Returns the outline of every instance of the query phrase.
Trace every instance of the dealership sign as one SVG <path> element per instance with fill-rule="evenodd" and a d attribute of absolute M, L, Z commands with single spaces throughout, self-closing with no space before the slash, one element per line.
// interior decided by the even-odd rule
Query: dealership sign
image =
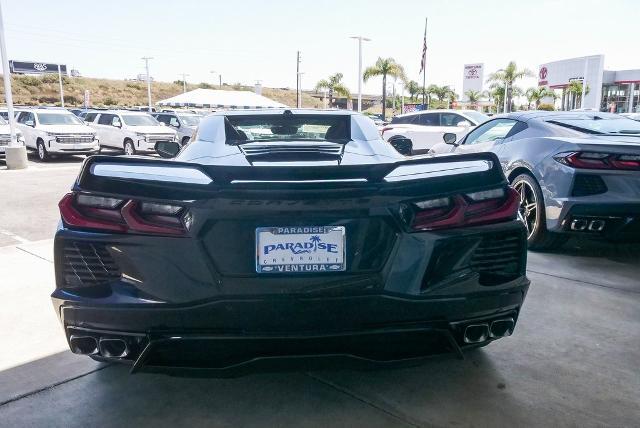
<path fill-rule="evenodd" d="M 463 94 L 471 90 L 476 91 L 482 91 L 483 85 L 483 69 L 484 67 L 482 63 L 475 64 L 464 64 L 463 83 Z"/>
<path fill-rule="evenodd" d="M 538 85 L 540 86 L 544 86 L 548 84 L 547 75 L 548 77 L 548 70 L 547 66 L 542 66 L 539 71 L 538 76 Z"/>
<path fill-rule="evenodd" d="M 58 73 L 58 65 L 60 68 L 60 73 L 67 75 L 67 69 L 66 65 L 38 62 L 32 62 L 16 61 L 12 60 L 9 61 L 11 73 L 24 74 L 37 74 Z"/>

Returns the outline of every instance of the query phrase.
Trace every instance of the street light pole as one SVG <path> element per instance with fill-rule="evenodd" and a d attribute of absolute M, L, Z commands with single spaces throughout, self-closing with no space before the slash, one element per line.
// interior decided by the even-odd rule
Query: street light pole
<path fill-rule="evenodd" d="M 505 79 L 504 101 L 503 112 L 503 113 L 507 113 L 507 107 L 508 89 L 508 83 Z"/>
<path fill-rule="evenodd" d="M 7 105 L 8 117 L 10 128 L 10 140 L 9 145 L 5 148 L 6 164 L 8 169 L 22 169 L 27 168 L 27 157 L 26 148 L 18 143 L 17 138 L 12 96 L 10 69 L 8 59 L 6 48 L 4 26 L 4 21 L 2 13 L 2 6 L 0 0 L 0 54 L 2 62 L 5 96 L 5 100 Z"/>
<path fill-rule="evenodd" d="M 349 38 L 358 40 L 358 112 L 362 112 L 362 87 L 361 89 L 362 83 L 362 41 L 371 41 L 371 39 L 361 36 L 352 36 Z"/>
<path fill-rule="evenodd" d="M 148 112 L 150 113 L 152 112 L 152 108 L 151 87 L 150 81 L 149 64 L 149 60 L 154 58 L 150 57 L 143 57 L 142 59 L 145 61 L 146 75 L 147 90 L 148 100 Z"/>
<path fill-rule="evenodd" d="M 179 74 L 181 75 L 183 79 L 182 78 L 183 84 L 183 93 L 186 93 L 186 77 L 190 75 L 189 74 L 183 73 Z"/>
<path fill-rule="evenodd" d="M 59 81 L 60 96 L 61 102 L 61 107 L 64 108 L 64 101 L 63 84 L 61 70 L 60 64 L 57 64 Z"/>
<path fill-rule="evenodd" d="M 297 51 L 296 70 L 296 106 L 297 108 L 301 108 L 301 81 L 300 64 L 301 60 L 300 55 L 300 51 Z"/>

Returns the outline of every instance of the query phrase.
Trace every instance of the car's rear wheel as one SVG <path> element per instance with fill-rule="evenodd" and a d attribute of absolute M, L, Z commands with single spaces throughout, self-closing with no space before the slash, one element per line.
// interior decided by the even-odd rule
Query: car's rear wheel
<path fill-rule="evenodd" d="M 43 141 L 39 139 L 37 142 L 37 155 L 39 160 L 43 162 L 47 161 L 50 157 L 46 149 Z"/>
<path fill-rule="evenodd" d="M 519 211 L 527 230 L 528 249 L 533 250 L 542 251 L 555 249 L 561 246 L 567 240 L 566 236 L 548 231 L 546 227 L 546 220 L 544 202 L 542 192 L 535 178 L 528 174 L 521 174 L 514 178 L 511 183 L 514 188 L 520 195 L 520 206 Z"/>
<path fill-rule="evenodd" d="M 127 155 L 135 155 L 136 153 L 135 147 L 134 146 L 133 141 L 132 141 L 128 139 L 124 141 L 124 153 Z"/>

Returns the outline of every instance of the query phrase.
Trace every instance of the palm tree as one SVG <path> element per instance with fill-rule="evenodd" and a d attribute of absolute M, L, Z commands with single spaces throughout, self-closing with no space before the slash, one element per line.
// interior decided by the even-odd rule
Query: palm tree
<path fill-rule="evenodd" d="M 391 76 L 406 82 L 406 75 L 403 67 L 392 58 L 383 59 L 380 56 L 374 65 L 366 68 L 362 77 L 365 83 L 372 77 L 382 76 L 382 113 L 383 119 L 386 118 L 386 84 L 387 76 Z"/>
<path fill-rule="evenodd" d="M 512 103 L 514 83 L 518 80 L 525 77 L 532 77 L 535 75 L 528 69 L 518 69 L 516 64 L 514 61 L 510 61 L 506 68 L 497 71 L 489 75 L 488 80 L 490 83 L 504 86 L 506 85 L 508 89 L 506 93 L 508 109 L 509 109 Z"/>
<path fill-rule="evenodd" d="M 426 93 L 434 96 L 439 100 L 440 107 L 444 106 L 444 101 L 447 99 L 451 100 L 452 98 L 456 96 L 455 94 L 448 85 L 440 86 L 433 84 L 426 89 Z"/>
<path fill-rule="evenodd" d="M 573 99 L 573 108 L 579 108 L 578 105 L 582 106 L 582 93 L 583 87 L 581 81 L 574 80 L 570 82 L 566 89 L 566 92 L 571 95 L 572 95 Z M 588 84 L 585 89 L 585 96 L 591 91 Z"/>
<path fill-rule="evenodd" d="M 483 96 L 483 95 L 480 91 L 472 90 L 468 90 L 464 95 L 468 98 L 469 102 L 472 106 L 475 106 L 480 101 Z"/>
<path fill-rule="evenodd" d="M 412 80 L 406 83 L 406 88 L 409 93 L 410 97 L 410 100 L 414 100 L 416 94 L 420 93 L 421 89 L 420 85 L 415 81 Z"/>
<path fill-rule="evenodd" d="M 549 97 L 554 99 L 558 97 L 557 96 L 554 91 L 546 87 L 542 86 L 537 88 L 533 87 L 526 90 L 525 95 L 530 106 L 533 102 L 535 104 L 535 108 L 538 109 L 539 106 L 542 99 Z"/>
<path fill-rule="evenodd" d="M 328 80 L 323 79 L 319 81 L 316 85 L 315 90 L 318 91 L 322 89 L 327 89 L 328 91 L 329 101 L 330 105 L 333 105 L 333 99 L 334 93 L 340 96 L 346 97 L 348 100 L 350 97 L 350 91 L 341 81 L 343 77 L 343 73 L 336 73 L 333 75 L 329 76 Z"/>

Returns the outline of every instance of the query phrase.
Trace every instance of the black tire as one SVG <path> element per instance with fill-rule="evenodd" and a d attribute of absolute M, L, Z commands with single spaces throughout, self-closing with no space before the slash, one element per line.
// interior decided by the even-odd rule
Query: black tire
<path fill-rule="evenodd" d="M 38 158 L 41 162 L 45 162 L 49 160 L 50 156 L 47 151 L 44 144 L 44 140 L 38 139 L 36 145 L 36 154 Z"/>
<path fill-rule="evenodd" d="M 551 232 L 546 229 L 546 219 L 544 201 L 541 189 L 534 177 L 529 174 L 525 173 L 517 176 L 511 181 L 511 185 L 517 190 L 521 197 L 520 204 L 520 213 L 524 221 L 527 228 L 528 238 L 527 240 L 529 249 L 535 251 L 547 251 L 555 249 L 564 244 L 568 238 L 566 235 Z"/>
<path fill-rule="evenodd" d="M 123 144 L 123 148 L 125 155 L 134 155 L 136 154 L 136 150 L 133 141 L 129 139 L 126 139 Z"/>
<path fill-rule="evenodd" d="M 184 137 L 183 137 L 181 141 L 181 145 L 182 147 L 186 146 L 189 142 L 190 141 L 190 137 L 186 136 Z"/>

